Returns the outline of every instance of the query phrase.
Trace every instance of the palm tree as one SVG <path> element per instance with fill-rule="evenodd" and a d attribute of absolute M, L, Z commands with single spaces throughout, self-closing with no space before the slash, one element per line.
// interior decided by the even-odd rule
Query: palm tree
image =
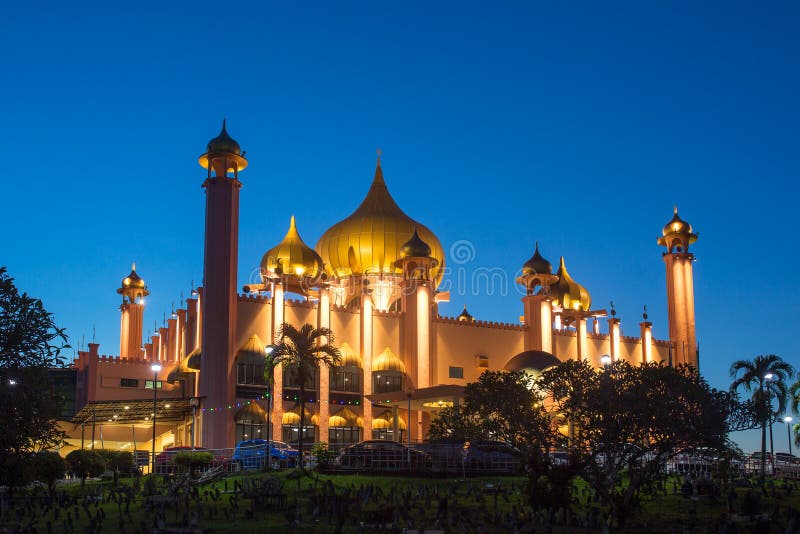
<path fill-rule="evenodd" d="M 775 417 L 783 412 L 786 406 L 787 396 L 787 389 L 786 382 L 794 373 L 793 367 L 778 356 L 770 354 L 757 356 L 752 360 L 738 360 L 731 365 L 730 376 L 735 379 L 730 388 L 733 392 L 742 387 L 748 392 L 752 392 L 752 400 L 754 407 L 756 419 L 761 424 L 761 475 L 765 475 L 766 457 L 766 427 Z M 771 403 L 773 395 L 778 401 L 778 409 L 773 412 Z"/>
<path fill-rule="evenodd" d="M 800 373 L 797 374 L 797 379 L 789 389 L 789 399 L 792 412 L 796 415 L 800 416 Z M 799 448 L 800 446 L 800 424 L 793 425 L 795 442 Z"/>
<path fill-rule="evenodd" d="M 299 383 L 299 410 L 300 418 L 299 441 L 299 463 L 301 471 L 303 470 L 303 426 L 305 419 L 305 392 L 306 382 L 312 379 L 315 375 L 315 371 L 319 370 L 320 364 L 324 364 L 329 367 L 340 364 L 341 356 L 339 349 L 333 346 L 334 338 L 332 331 L 328 328 L 316 328 L 309 324 L 304 324 L 299 330 L 290 324 L 283 323 L 278 332 L 279 341 L 272 352 L 272 357 L 274 362 L 283 364 L 287 369 L 294 372 Z"/>

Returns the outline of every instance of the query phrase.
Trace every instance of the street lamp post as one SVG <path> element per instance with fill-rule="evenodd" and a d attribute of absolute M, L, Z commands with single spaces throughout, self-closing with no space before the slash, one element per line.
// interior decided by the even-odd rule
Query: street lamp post
<path fill-rule="evenodd" d="M 191 438 L 191 446 L 194 451 L 195 448 L 195 428 L 197 420 L 196 417 L 196 410 L 199 404 L 199 399 L 196 397 L 192 397 L 189 401 L 190 406 L 192 407 L 192 415 Z"/>
<path fill-rule="evenodd" d="M 161 364 L 155 363 L 151 365 L 151 369 L 154 373 L 153 380 L 153 388 L 154 392 L 153 403 L 152 430 L 152 455 L 151 474 L 155 474 L 155 463 L 156 423 L 157 401 L 157 375 L 161 368 Z"/>
<path fill-rule="evenodd" d="M 772 471 L 772 476 L 775 476 L 775 461 L 774 454 L 773 431 L 773 418 L 771 402 L 771 393 L 769 387 L 767 387 L 767 396 L 768 406 L 767 415 L 769 419 L 770 447 L 770 460 Z M 764 377 L 765 381 L 771 381 L 774 377 L 774 373 L 767 373 Z"/>
<path fill-rule="evenodd" d="M 268 421 L 267 436 L 267 440 L 269 445 L 268 458 L 271 454 L 272 446 L 272 413 L 274 390 L 274 370 L 275 364 L 273 354 L 275 348 L 272 344 L 265 347 L 265 364 L 267 368 L 269 379 L 269 386 L 267 402 Z"/>
<path fill-rule="evenodd" d="M 788 441 L 789 453 L 791 456 L 792 452 L 791 429 L 792 416 L 786 416 L 783 421 L 787 423 L 787 433 Z"/>

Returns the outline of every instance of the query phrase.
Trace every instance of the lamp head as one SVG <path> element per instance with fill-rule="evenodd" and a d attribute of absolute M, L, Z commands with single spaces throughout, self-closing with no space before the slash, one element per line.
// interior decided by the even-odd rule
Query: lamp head
<path fill-rule="evenodd" d="M 610 355 L 606 354 L 603 354 L 600 359 L 602 364 L 605 365 L 607 365 L 611 363 L 611 359 Z"/>
<path fill-rule="evenodd" d="M 768 373 L 764 375 L 764 379 L 767 380 L 772 380 L 774 376 L 773 373 Z"/>
<path fill-rule="evenodd" d="M 792 420 L 793 420 L 791 416 L 787 416 L 785 417 L 784 418 L 784 422 L 788 423 L 787 424 L 792 422 Z"/>
<path fill-rule="evenodd" d="M 162 368 L 161 364 L 155 363 L 151 365 L 151 369 L 152 371 L 157 372 L 161 370 Z"/>

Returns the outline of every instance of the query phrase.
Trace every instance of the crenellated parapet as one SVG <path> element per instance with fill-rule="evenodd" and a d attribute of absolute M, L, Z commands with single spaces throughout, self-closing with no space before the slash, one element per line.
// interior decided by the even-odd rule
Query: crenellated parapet
<path fill-rule="evenodd" d="M 265 304 L 269 302 L 270 298 L 264 294 L 256 293 L 251 293 L 247 294 L 238 294 L 238 302 L 254 303 Z"/>
<path fill-rule="evenodd" d="M 432 322 L 437 323 L 458 325 L 464 327 L 477 327 L 503 330 L 524 331 L 525 327 L 523 325 L 512 323 L 507 323 L 479 320 L 475 320 L 467 322 L 455 318 L 439 316 L 433 319 Z"/>

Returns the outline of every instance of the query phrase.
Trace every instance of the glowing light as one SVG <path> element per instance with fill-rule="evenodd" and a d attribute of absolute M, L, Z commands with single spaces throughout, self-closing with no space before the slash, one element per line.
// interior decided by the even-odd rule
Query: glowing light
<path fill-rule="evenodd" d="M 130 406 L 126 406 L 125 405 L 124 410 L 130 410 Z"/>
<path fill-rule="evenodd" d="M 611 359 L 610 355 L 606 354 L 605 354 L 601 356 L 600 360 L 603 365 L 607 365 L 611 363 Z"/>
<path fill-rule="evenodd" d="M 162 367 L 160 364 L 156 363 L 155 363 L 151 365 L 151 370 L 155 372 L 157 372 L 161 371 Z"/>
<path fill-rule="evenodd" d="M 787 424 L 791 423 L 793 419 L 792 418 L 791 416 L 787 416 L 785 417 L 784 418 L 784 422 L 788 423 Z"/>
<path fill-rule="evenodd" d="M 169 404 L 165 404 L 165 408 L 169 408 L 172 406 Z"/>
<path fill-rule="evenodd" d="M 774 376 L 772 373 L 766 373 L 764 377 L 765 380 L 772 380 Z"/>

